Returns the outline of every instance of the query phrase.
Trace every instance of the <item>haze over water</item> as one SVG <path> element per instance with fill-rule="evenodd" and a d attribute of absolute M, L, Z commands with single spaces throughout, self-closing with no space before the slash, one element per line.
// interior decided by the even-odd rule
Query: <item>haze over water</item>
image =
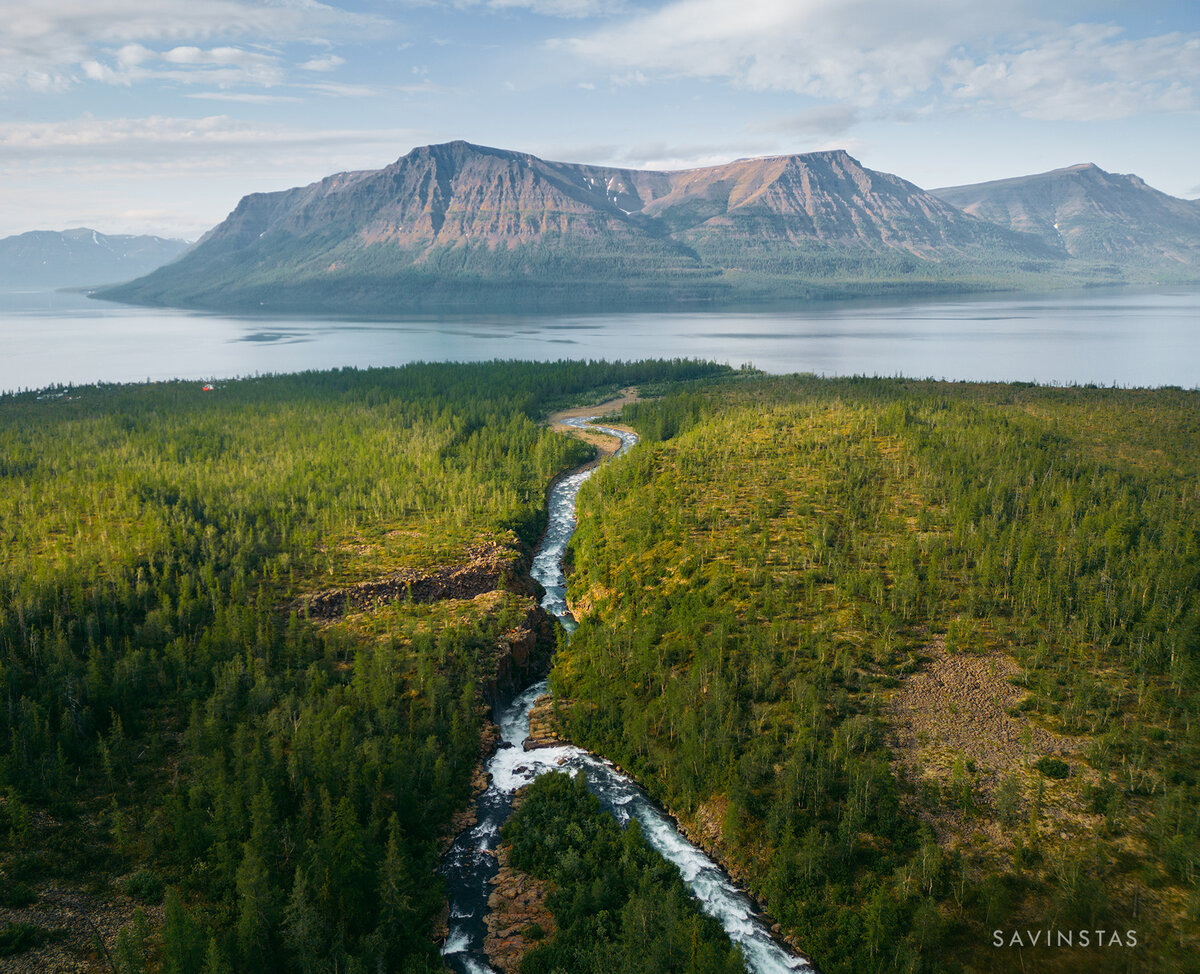
<path fill-rule="evenodd" d="M 753 366 L 775 373 L 805 371 L 828 375 L 869 375 L 1134 386 L 1175 385 L 1194 389 L 1200 382 L 1200 288 L 1102 289 L 1033 295 L 993 295 L 932 299 L 820 302 L 785 310 L 531 316 L 413 317 L 391 321 L 317 318 L 229 316 L 123 306 L 93 301 L 81 295 L 49 292 L 0 292 L 0 391 L 71 384 L 180 378 L 200 380 L 346 366 L 391 366 L 416 361 L 515 359 L 625 359 L 691 357 Z"/>

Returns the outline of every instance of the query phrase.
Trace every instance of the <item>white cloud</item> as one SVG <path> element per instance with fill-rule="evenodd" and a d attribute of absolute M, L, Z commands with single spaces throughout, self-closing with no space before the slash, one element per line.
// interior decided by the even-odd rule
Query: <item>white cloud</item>
<path fill-rule="evenodd" d="M 4 0 L 0 31 L 0 91 L 64 89 L 85 80 L 122 84 L 155 79 L 212 84 L 276 84 L 284 67 L 278 54 L 247 51 L 245 44 L 261 40 L 273 45 L 292 43 L 328 44 L 332 38 L 378 36 L 392 27 L 388 21 L 308 0 L 43 0 Z M 145 67 L 156 60 L 174 66 L 171 73 Z M 241 46 L 214 44 L 218 41 L 243 42 Z"/>
<path fill-rule="evenodd" d="M 194 46 L 178 46 L 162 52 L 155 52 L 139 44 L 124 45 L 116 52 L 110 65 L 94 59 L 80 65 L 90 80 L 127 86 L 147 80 L 166 80 L 182 84 L 211 84 L 219 86 L 248 85 L 269 88 L 285 81 L 286 73 L 280 57 L 228 46 L 205 49 Z"/>
<path fill-rule="evenodd" d="M 345 63 L 344 59 L 336 55 L 329 54 L 323 56 L 315 57 L 299 65 L 302 70 L 321 72 L 326 72 L 334 70 Z"/>
<path fill-rule="evenodd" d="M 979 61 L 957 57 L 950 61 L 945 80 L 954 98 L 1008 106 L 1029 117 L 1052 120 L 1091 120 L 1130 117 L 1146 111 L 1188 111 L 1200 106 L 1200 37 L 1172 33 L 1138 40 L 1123 39 L 1120 30 L 1110 26 L 1082 24 L 1013 52 L 991 54 Z"/>
<path fill-rule="evenodd" d="M 107 232 L 149 232 L 193 238 L 222 219 L 245 193 L 273 191 L 310 183 L 335 172 L 385 166 L 415 145 L 430 141 L 430 132 L 403 128 L 301 127 L 281 124 L 241 122 L 224 115 L 102 119 L 86 116 L 63 122 L 0 122 L 0 235 L 41 227 L 88 225 Z M 131 212 L 162 210 L 161 214 Z"/>
<path fill-rule="evenodd" d="M 630 5 L 625 0 L 405 0 L 410 6 L 425 7 L 451 6 L 460 10 L 483 7 L 498 11 L 521 10 L 543 16 L 567 19 L 577 19 L 609 16 L 627 11 Z"/>
<path fill-rule="evenodd" d="M 728 163 L 738 157 L 773 154 L 777 149 L 773 141 L 748 141 L 743 139 L 736 142 L 691 144 L 650 141 L 631 144 L 598 144 L 566 146 L 547 144 L 533 146 L 532 151 L 543 158 L 562 161 L 569 161 L 613 167 L 666 171 L 684 170 Z"/>
<path fill-rule="evenodd" d="M 306 83 L 299 87 L 324 94 L 342 97 L 373 97 L 379 95 L 381 90 L 376 86 L 328 82 Z"/>
<path fill-rule="evenodd" d="M 402 144 L 411 130 L 361 130 L 301 129 L 280 125 L 265 125 L 235 120 L 224 114 L 198 118 L 160 117 L 101 119 L 85 117 L 66 122 L 0 123 L 0 149 L 10 158 L 18 155 L 55 157 L 75 151 L 107 150 L 123 158 L 148 148 L 288 146 L 335 145 L 340 143 L 369 144 Z"/>
<path fill-rule="evenodd" d="M 607 67 L 616 83 L 643 83 L 664 78 L 706 78 L 727 81 L 747 89 L 789 92 L 854 107 L 908 108 L 953 101 L 992 105 L 1040 118 L 1081 119 L 1122 117 L 1146 112 L 1196 109 L 1200 87 L 1200 34 L 1167 33 L 1147 38 L 1125 38 L 1120 28 L 1091 24 L 1061 25 L 1037 13 L 1032 0 L 982 4 L 967 0 L 777 0 L 673 0 L 657 10 L 640 13 L 593 32 L 550 42 L 587 65 Z"/>
<path fill-rule="evenodd" d="M 486 5 L 496 10 L 513 9 L 523 9 L 540 15 L 564 18 L 582 18 L 611 15 L 625 9 L 626 5 L 620 0 L 486 0 Z"/>
<path fill-rule="evenodd" d="M 193 92 L 185 93 L 182 97 L 199 100 L 215 100 L 233 103 L 254 104 L 297 103 L 305 100 L 296 96 L 278 95 L 273 95 L 258 93 L 219 91 L 209 91 L 207 92 Z"/>

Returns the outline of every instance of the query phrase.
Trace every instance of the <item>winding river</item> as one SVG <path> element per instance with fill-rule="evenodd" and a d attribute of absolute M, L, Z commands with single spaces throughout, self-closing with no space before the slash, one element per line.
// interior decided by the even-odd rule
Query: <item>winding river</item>
<path fill-rule="evenodd" d="M 491 784 L 477 800 L 477 824 L 458 836 L 442 862 L 450 903 L 449 931 L 442 953 L 447 965 L 461 974 L 494 974 L 483 951 L 489 882 L 498 869 L 493 852 L 499 842 L 500 829 L 509 816 L 514 792 L 544 772 L 559 770 L 585 775 L 590 789 L 621 824 L 637 818 L 650 845 L 679 868 L 685 882 L 705 912 L 716 918 L 744 954 L 748 971 L 758 974 L 813 970 L 804 960 L 790 953 L 774 940 L 748 900 L 714 861 L 680 834 L 672 820 L 653 804 L 637 786 L 609 762 L 571 745 L 522 750 L 529 731 L 529 713 L 536 699 L 548 691 L 544 679 L 527 688 L 496 714 L 501 740 L 487 767 Z M 549 524 L 532 562 L 531 575 L 546 589 L 542 604 L 570 632 L 577 626 L 567 606 L 563 556 L 576 524 L 575 501 L 580 488 L 595 469 L 591 468 L 570 474 L 556 483 L 549 494 Z M 587 427 L 621 439 L 618 457 L 636 442 L 635 434 L 593 424 L 591 418 L 567 419 L 564 423 L 579 428 Z"/>

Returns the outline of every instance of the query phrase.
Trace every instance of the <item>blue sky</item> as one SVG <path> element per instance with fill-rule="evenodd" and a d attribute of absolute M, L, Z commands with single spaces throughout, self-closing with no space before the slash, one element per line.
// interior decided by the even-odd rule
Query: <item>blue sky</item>
<path fill-rule="evenodd" d="M 1089 160 L 1110 171 L 1135 173 L 1176 196 L 1200 197 L 1200 4 L 1187 0 L 1130 3 L 1095 0 L 662 0 L 0 0 L 0 234 L 85 225 L 107 232 L 149 232 L 194 238 L 224 217 L 242 195 L 308 183 L 334 171 L 383 167 L 414 146 L 460 138 L 565 160 L 656 168 L 684 168 L 747 156 L 844 147 L 869 167 L 898 174 L 928 188 L 1036 172 Z"/>

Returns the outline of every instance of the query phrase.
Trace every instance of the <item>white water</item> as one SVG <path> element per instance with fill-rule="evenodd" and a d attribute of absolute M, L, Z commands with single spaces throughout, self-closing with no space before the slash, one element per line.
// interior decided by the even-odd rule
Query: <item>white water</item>
<path fill-rule="evenodd" d="M 664 813 L 653 805 L 632 780 L 620 773 L 610 762 L 568 745 L 523 750 L 529 731 L 529 713 L 535 701 L 548 691 L 546 680 L 527 688 L 500 712 L 497 721 L 500 733 L 499 747 L 487 766 L 491 783 L 477 804 L 477 825 L 458 837 L 442 864 L 450 895 L 450 926 L 443 952 L 446 963 L 463 974 L 495 974 L 482 951 L 488 880 L 497 871 L 491 853 L 498 843 L 500 828 L 511 812 L 512 793 L 541 774 L 556 770 L 585 775 L 592 791 L 621 824 L 637 819 L 649 844 L 679 868 L 684 881 L 705 912 L 717 919 L 745 956 L 748 971 L 758 974 L 813 970 L 804 960 L 790 953 L 774 940 L 747 898 L 706 854 L 686 840 Z M 548 529 L 534 557 L 531 574 L 547 592 L 541 604 L 571 632 L 576 626 L 566 604 L 562 558 L 576 523 L 575 502 L 579 489 L 593 471 L 585 470 L 561 479 L 550 492 Z M 591 424 L 590 418 L 565 421 L 578 429 L 587 426 L 621 439 L 620 456 L 636 442 L 634 434 Z"/>

